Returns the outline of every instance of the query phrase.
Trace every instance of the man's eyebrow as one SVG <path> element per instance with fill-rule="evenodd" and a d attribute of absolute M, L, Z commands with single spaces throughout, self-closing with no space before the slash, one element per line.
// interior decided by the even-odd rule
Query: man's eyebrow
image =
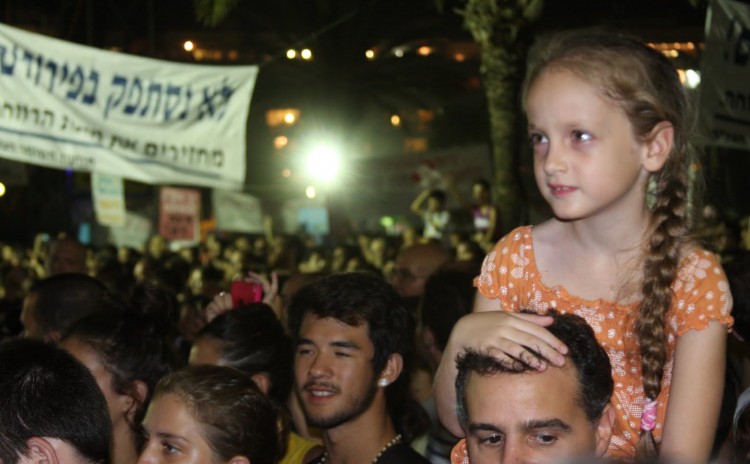
<path fill-rule="evenodd" d="M 335 347 L 340 348 L 358 350 L 362 350 L 356 343 L 346 340 L 336 340 L 329 343 L 329 345 Z M 297 346 L 306 345 L 314 345 L 314 343 L 311 339 L 301 338 L 296 343 Z"/>
<path fill-rule="evenodd" d="M 528 421 L 524 424 L 524 429 L 528 431 L 538 429 L 555 429 L 559 431 L 566 432 L 571 432 L 572 428 L 569 424 L 557 418 L 552 418 L 548 419 L 536 419 Z"/>
<path fill-rule="evenodd" d="M 486 423 L 470 423 L 468 427 L 468 432 L 473 433 L 479 431 L 490 431 L 495 432 L 502 433 L 502 430 L 498 427 L 492 424 Z"/>
<path fill-rule="evenodd" d="M 358 350 L 361 348 L 356 344 L 352 342 L 345 340 L 338 340 L 330 343 L 331 346 L 342 348 Z"/>

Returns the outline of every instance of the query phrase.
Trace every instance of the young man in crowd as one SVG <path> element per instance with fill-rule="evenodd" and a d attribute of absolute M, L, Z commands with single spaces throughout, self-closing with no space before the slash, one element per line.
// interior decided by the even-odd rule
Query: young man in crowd
<path fill-rule="evenodd" d="M 453 464 L 470 464 L 530 462 L 538 463 L 581 462 L 603 456 L 608 447 L 614 421 L 614 411 L 609 401 L 614 387 L 609 359 L 603 348 L 599 345 L 591 328 L 582 318 L 572 314 L 560 315 L 552 312 L 554 323 L 546 328 L 569 348 L 564 366 L 558 367 L 549 363 L 545 369 L 540 371 L 530 366 L 527 360 L 519 359 L 512 363 L 499 362 L 488 354 L 469 351 L 460 354 L 457 361 L 458 373 L 456 381 L 459 421 L 466 437 L 457 444 L 450 458 Z"/>
<path fill-rule="evenodd" d="M 296 340 L 295 372 L 296 390 L 309 424 L 322 430 L 326 451 L 316 462 L 331 464 L 357 464 L 364 463 L 395 464 L 399 463 L 424 464 L 428 462 L 409 446 L 410 441 L 427 430 L 429 422 L 424 412 L 409 394 L 409 363 L 414 334 L 414 317 L 402 304 L 399 297 L 390 285 L 375 275 L 363 273 L 349 273 L 329 276 L 306 286 L 297 293 L 290 309 L 292 333 Z"/>

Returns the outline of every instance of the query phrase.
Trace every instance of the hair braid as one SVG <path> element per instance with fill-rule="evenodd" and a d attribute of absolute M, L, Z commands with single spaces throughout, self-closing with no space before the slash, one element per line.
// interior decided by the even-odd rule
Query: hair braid
<path fill-rule="evenodd" d="M 648 251 L 644 260 L 643 297 L 638 318 L 636 322 L 636 329 L 640 350 L 644 391 L 647 398 L 655 401 L 660 393 L 666 355 L 665 316 L 670 307 L 672 299 L 671 285 L 675 278 L 681 255 L 681 248 L 687 236 L 688 224 L 687 205 L 688 181 L 685 169 L 671 169 L 666 169 L 656 187 L 656 201 L 652 212 L 653 232 L 650 236 Z M 651 431 L 642 430 L 636 453 L 636 459 L 653 459 L 657 457 L 656 445 Z"/>

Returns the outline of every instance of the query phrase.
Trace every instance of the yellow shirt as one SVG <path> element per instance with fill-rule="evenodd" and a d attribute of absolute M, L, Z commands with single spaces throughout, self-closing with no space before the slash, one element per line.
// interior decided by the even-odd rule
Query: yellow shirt
<path fill-rule="evenodd" d="M 291 431 L 289 434 L 287 449 L 286 453 L 279 462 L 279 464 L 305 464 L 304 459 L 307 453 L 313 448 L 320 445 L 317 443 L 307 439 Z"/>

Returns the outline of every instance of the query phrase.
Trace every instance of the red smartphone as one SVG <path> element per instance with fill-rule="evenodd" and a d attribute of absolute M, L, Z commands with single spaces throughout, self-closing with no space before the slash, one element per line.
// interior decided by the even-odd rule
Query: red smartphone
<path fill-rule="evenodd" d="M 262 300 L 262 284 L 255 282 L 250 282 L 242 280 L 238 280 L 231 283 L 231 290 L 232 304 L 234 308 L 247 304 L 261 302 Z"/>

